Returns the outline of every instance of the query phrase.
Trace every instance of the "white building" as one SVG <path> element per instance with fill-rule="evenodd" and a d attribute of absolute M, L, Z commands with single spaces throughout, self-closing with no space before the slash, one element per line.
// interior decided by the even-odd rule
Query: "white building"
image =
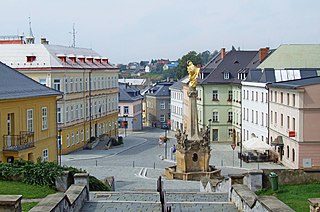
<path fill-rule="evenodd" d="M 171 120 L 171 130 L 175 130 L 180 129 L 182 132 L 184 128 L 183 109 L 183 82 L 187 80 L 187 78 L 185 78 L 175 83 L 169 88 L 171 91 L 171 112 L 170 116 Z"/>

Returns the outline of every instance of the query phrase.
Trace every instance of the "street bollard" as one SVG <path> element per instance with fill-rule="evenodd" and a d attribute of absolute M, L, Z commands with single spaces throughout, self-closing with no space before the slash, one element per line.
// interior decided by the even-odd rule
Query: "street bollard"
<path fill-rule="evenodd" d="M 96 167 L 97 165 L 97 159 L 96 161 Z"/>
<path fill-rule="evenodd" d="M 133 160 L 133 169 L 135 166 L 135 164 Z"/>
<path fill-rule="evenodd" d="M 154 163 L 154 170 L 155 168 L 155 161 Z"/>
<path fill-rule="evenodd" d="M 221 160 L 221 166 L 223 166 L 223 160 Z"/>

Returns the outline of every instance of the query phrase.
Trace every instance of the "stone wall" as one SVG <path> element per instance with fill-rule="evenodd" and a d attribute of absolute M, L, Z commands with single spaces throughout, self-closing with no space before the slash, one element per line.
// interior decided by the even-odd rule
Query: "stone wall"
<path fill-rule="evenodd" d="M 278 175 L 278 179 L 279 185 L 296 184 L 300 184 L 314 182 L 319 182 L 320 176 L 320 171 L 306 171 L 302 169 L 264 169 L 262 179 L 263 177 L 263 188 L 267 188 L 271 186 L 270 184 L 269 177 L 270 172 L 274 172 Z"/>
<path fill-rule="evenodd" d="M 239 211 L 248 212 L 257 212 L 255 211 L 264 212 L 270 212 L 274 211 L 275 212 L 279 211 L 284 212 L 293 212 L 294 210 L 289 207 L 274 196 L 263 196 L 259 197 L 245 185 L 240 184 L 236 184 L 234 185 L 233 185 L 230 192 L 231 200 L 236 206 Z"/>

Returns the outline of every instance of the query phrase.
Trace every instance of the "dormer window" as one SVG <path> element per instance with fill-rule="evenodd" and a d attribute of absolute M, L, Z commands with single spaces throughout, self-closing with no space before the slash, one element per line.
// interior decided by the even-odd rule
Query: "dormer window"
<path fill-rule="evenodd" d="M 224 79 L 229 79 L 230 77 L 230 73 L 228 72 L 224 72 Z"/>
<path fill-rule="evenodd" d="M 61 61 L 62 62 L 66 62 L 66 55 L 62 54 L 57 54 L 57 56 Z"/>
<path fill-rule="evenodd" d="M 72 55 L 68 55 L 69 60 L 74 63 L 76 62 L 76 56 L 71 54 Z"/>
<path fill-rule="evenodd" d="M 26 56 L 27 63 L 28 61 L 30 63 L 35 61 L 36 60 L 36 56 Z"/>

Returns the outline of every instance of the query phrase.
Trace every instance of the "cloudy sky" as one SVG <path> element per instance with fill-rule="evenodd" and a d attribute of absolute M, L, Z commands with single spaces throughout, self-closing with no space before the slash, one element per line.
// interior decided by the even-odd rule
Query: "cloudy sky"
<path fill-rule="evenodd" d="M 70 33 L 74 22 L 77 33 L 76 38 L 76 46 L 94 49 L 98 53 L 109 58 L 114 63 L 127 63 L 131 61 L 137 61 L 164 58 L 175 60 L 192 50 L 198 52 L 220 50 L 222 46 L 230 49 L 232 45 L 238 48 L 251 50 L 266 46 L 275 48 L 284 43 L 320 43 L 320 0 L 314 0 L 303 1 L 299 0 L 189 0 L 94 0 L 56 0 L 52 1 L 36 0 L 23 1 L 19 0 L 1 0 L 0 35 L 28 34 L 28 17 L 31 17 L 33 32 L 38 43 L 41 37 L 45 37 L 53 44 L 64 45 L 68 46 L 72 44 L 72 37 Z"/>

